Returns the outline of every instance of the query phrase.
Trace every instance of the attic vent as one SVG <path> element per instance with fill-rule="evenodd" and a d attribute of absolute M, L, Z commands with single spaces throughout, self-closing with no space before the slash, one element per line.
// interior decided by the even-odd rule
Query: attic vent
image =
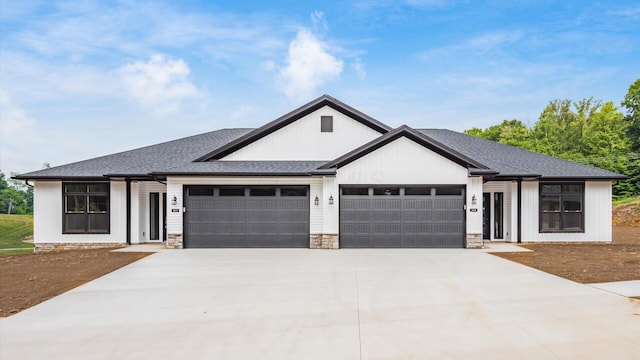
<path fill-rule="evenodd" d="M 321 132 L 333 132 L 333 116 L 321 116 Z"/>

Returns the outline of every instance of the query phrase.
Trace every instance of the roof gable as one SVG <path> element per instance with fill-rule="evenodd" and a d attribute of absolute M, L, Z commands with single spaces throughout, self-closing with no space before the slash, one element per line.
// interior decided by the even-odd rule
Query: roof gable
<path fill-rule="evenodd" d="M 324 95 L 286 114 L 223 146 L 218 148 L 203 156 L 194 161 L 198 162 L 214 160 L 218 160 L 294 122 L 326 106 L 330 107 L 335 110 L 364 125 L 382 134 L 389 132 L 392 128 L 385 124 L 355 109 L 328 95 Z"/>
<path fill-rule="evenodd" d="M 488 167 L 419 132 L 405 125 L 403 125 L 368 143 L 318 168 L 323 169 L 340 168 L 402 137 L 405 137 L 430 150 L 468 169 L 477 170 L 481 173 L 487 174 Z"/>

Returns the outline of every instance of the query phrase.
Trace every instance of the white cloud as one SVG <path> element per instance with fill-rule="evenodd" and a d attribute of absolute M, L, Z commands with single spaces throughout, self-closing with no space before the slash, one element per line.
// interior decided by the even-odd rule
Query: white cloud
<path fill-rule="evenodd" d="M 176 60 L 168 59 L 163 54 L 155 54 L 147 61 L 139 61 L 125 65 L 120 70 L 125 84 L 131 96 L 145 107 L 161 114 L 178 110 L 181 101 L 198 96 L 199 92 L 195 85 L 191 83 L 189 79 L 190 69 L 184 60 L 180 59 Z"/>
<path fill-rule="evenodd" d="M 299 100 L 304 100 L 311 97 L 316 88 L 328 81 L 339 76 L 343 69 L 343 62 L 330 53 L 328 45 L 316 37 L 306 29 L 300 29 L 297 34 L 296 38 L 291 41 L 289 48 L 285 66 L 281 68 L 277 76 L 277 80 L 282 90 L 290 99 Z"/>
<path fill-rule="evenodd" d="M 366 72 L 360 58 L 355 58 L 353 62 L 352 61 L 351 66 L 356 73 L 358 77 L 360 80 L 364 80 L 366 77 Z"/>
<path fill-rule="evenodd" d="M 0 91 L 0 136 L 3 144 L 15 137 L 29 136 L 35 121 L 29 117 L 23 108 L 13 101 L 10 95 L 4 91 Z"/>
<path fill-rule="evenodd" d="M 34 132 L 35 125 L 36 123 L 20 105 L 14 101 L 12 97 L 4 91 L 0 91 L 0 143 L 2 146 L 0 153 L 0 163 L 1 169 L 6 175 L 11 172 L 24 170 L 23 165 L 28 164 L 33 160 L 30 156 L 30 151 L 33 147 L 38 145 L 39 137 Z"/>
<path fill-rule="evenodd" d="M 324 16 L 324 12 L 317 10 L 311 14 L 311 19 L 314 25 L 314 30 L 317 32 L 326 32 L 328 29 L 328 25 Z"/>

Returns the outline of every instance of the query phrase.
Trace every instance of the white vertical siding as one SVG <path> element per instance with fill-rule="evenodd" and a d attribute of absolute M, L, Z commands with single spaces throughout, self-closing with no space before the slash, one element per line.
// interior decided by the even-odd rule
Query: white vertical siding
<path fill-rule="evenodd" d="M 126 243 L 126 186 L 124 182 L 111 182 L 110 187 L 110 234 L 62 234 L 63 208 L 62 201 L 62 181 L 36 181 L 34 185 L 34 242 L 39 243 Z"/>
<path fill-rule="evenodd" d="M 467 218 L 466 223 L 466 232 L 469 234 L 481 234 L 483 225 L 482 208 L 482 177 L 478 176 L 472 176 L 468 178 L 466 196 L 466 201 L 467 207 L 466 214 Z M 472 204 L 472 196 L 476 197 L 477 205 Z"/>
<path fill-rule="evenodd" d="M 186 185 L 298 185 L 306 185 L 310 187 L 310 233 L 321 233 L 323 224 L 323 211 L 322 204 L 315 206 L 314 201 L 316 194 L 321 200 L 323 197 L 323 186 L 321 177 L 257 177 L 253 178 L 243 177 L 167 177 L 167 196 L 169 204 L 167 212 L 167 234 L 183 234 L 183 186 Z M 174 195 L 177 199 L 177 205 L 171 205 L 169 201 Z M 172 209 L 178 209 L 180 212 L 173 212 Z"/>
<path fill-rule="evenodd" d="M 467 169 L 437 154 L 407 138 L 402 137 L 366 155 L 339 169 L 337 173 L 338 184 L 466 184 L 468 174 Z"/>
<path fill-rule="evenodd" d="M 512 216 L 512 195 L 511 191 L 512 187 L 512 182 L 488 182 L 483 185 L 483 192 L 491 194 L 490 204 L 491 230 L 490 228 L 491 236 L 491 240 L 502 240 L 511 241 L 512 237 L 512 230 L 511 226 Z M 503 239 L 494 239 L 495 231 L 495 211 L 494 207 L 495 203 L 495 192 L 503 192 Z"/>
<path fill-rule="evenodd" d="M 513 181 L 511 184 L 511 217 L 510 215 L 511 221 L 511 242 L 518 242 L 518 199 L 517 182 Z"/>
<path fill-rule="evenodd" d="M 339 112 L 330 107 L 326 106 L 306 116 L 226 156 L 223 160 L 331 160 L 340 156 L 380 136 L 378 132 Z M 333 132 L 320 132 L 320 116 L 333 116 Z"/>
<path fill-rule="evenodd" d="M 585 186 L 584 213 L 585 227 L 584 233 L 539 233 L 539 184 L 536 180 L 531 182 L 523 182 L 522 188 L 523 196 L 522 223 L 523 241 L 538 241 L 542 242 L 547 241 L 551 242 L 558 241 L 611 241 L 611 181 L 586 181 Z"/>
<path fill-rule="evenodd" d="M 323 224 L 322 233 L 327 234 L 338 234 L 339 230 L 339 187 L 335 177 L 333 176 L 325 176 L 323 179 L 323 194 L 322 198 L 323 214 Z M 331 196 L 333 199 L 333 204 L 329 204 Z"/>
<path fill-rule="evenodd" d="M 140 243 L 140 222 L 136 221 L 139 217 L 140 206 L 139 197 L 139 193 L 140 187 L 138 182 L 132 182 L 131 185 L 131 243 L 134 244 Z"/>

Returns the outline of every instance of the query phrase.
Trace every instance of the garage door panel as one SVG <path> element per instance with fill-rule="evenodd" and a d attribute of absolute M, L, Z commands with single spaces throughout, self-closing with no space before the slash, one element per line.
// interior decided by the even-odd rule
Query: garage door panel
<path fill-rule="evenodd" d="M 391 195 L 373 195 L 376 190 L 360 191 L 360 195 L 340 195 L 340 246 L 345 248 L 370 247 L 386 248 L 391 247 L 424 248 L 435 247 L 462 247 L 464 243 L 464 186 L 454 187 L 433 187 L 437 191 L 411 191 L 411 195 L 406 195 L 403 186 L 399 192 L 396 188 Z M 420 187 L 428 189 L 428 185 Z M 348 191 L 352 194 L 357 191 Z M 377 194 L 384 193 L 378 190 Z"/>
<path fill-rule="evenodd" d="M 191 187 L 187 186 L 185 197 L 185 242 L 185 247 L 309 247 L 309 193 L 307 187 L 289 186 L 283 192 L 279 186 L 242 187 L 226 188 L 199 186 L 195 194 L 207 193 L 211 196 L 191 196 Z"/>

